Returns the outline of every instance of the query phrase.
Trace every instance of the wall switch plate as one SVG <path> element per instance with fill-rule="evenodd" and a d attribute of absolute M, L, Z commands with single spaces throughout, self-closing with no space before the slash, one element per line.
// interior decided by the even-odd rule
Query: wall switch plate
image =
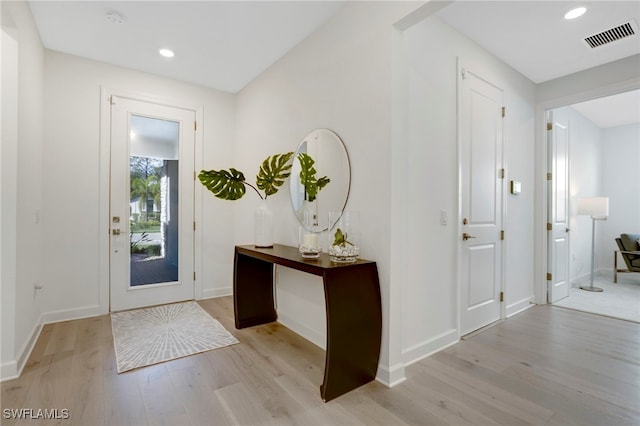
<path fill-rule="evenodd" d="M 442 209 L 440 213 L 440 221 L 441 225 L 447 225 L 448 223 L 448 214 L 447 210 Z"/>

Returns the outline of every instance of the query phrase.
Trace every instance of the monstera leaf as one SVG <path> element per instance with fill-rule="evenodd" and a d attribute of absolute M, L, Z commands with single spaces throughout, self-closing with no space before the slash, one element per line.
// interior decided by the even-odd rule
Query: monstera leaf
<path fill-rule="evenodd" d="M 263 162 L 257 177 L 257 188 L 246 181 L 244 174 L 236 169 L 232 168 L 228 170 L 211 170 L 207 171 L 203 170 L 199 173 L 198 177 L 201 183 L 217 197 L 226 200 L 237 200 L 243 197 L 246 191 L 246 186 L 251 187 L 261 198 L 266 200 L 267 196 L 275 194 L 289 176 L 291 167 L 290 160 L 293 155 L 293 151 L 285 154 L 278 154 L 267 157 Z M 258 188 L 265 192 L 264 196 L 259 192 Z"/>
<path fill-rule="evenodd" d="M 225 170 L 211 170 L 207 171 L 203 170 L 199 173 L 198 177 L 201 183 L 215 195 L 216 197 L 227 200 L 236 200 L 242 198 L 246 192 L 245 181 L 245 177 L 243 173 L 231 167 L 229 171 Z"/>
<path fill-rule="evenodd" d="M 301 165 L 300 178 L 301 184 L 304 185 L 306 192 L 308 201 L 312 202 L 316 199 L 318 192 L 330 182 L 330 179 L 326 176 L 316 179 L 316 171 L 314 167 L 315 161 L 307 153 L 301 153 L 297 155 Z"/>
<path fill-rule="evenodd" d="M 289 152 L 284 154 L 278 154 L 268 157 L 263 161 L 256 179 L 257 187 L 265 192 L 265 198 L 276 193 L 290 175 L 291 164 L 290 161 L 293 155 L 293 152 Z"/>

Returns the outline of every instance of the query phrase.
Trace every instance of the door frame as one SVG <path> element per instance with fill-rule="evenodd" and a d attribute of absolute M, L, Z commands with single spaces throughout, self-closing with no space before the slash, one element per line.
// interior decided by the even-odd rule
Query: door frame
<path fill-rule="evenodd" d="M 461 73 L 463 69 L 472 70 L 475 75 L 493 85 L 492 74 L 482 67 L 472 62 L 467 61 L 458 56 L 456 68 L 456 145 L 457 179 L 458 192 L 457 197 L 457 217 L 456 236 L 457 240 L 456 249 L 455 270 L 457 311 L 456 326 L 458 338 L 462 337 L 461 330 L 462 321 L 461 302 L 461 285 L 462 257 L 463 243 L 460 237 L 464 231 L 462 205 L 463 184 L 462 179 L 461 134 L 461 86 Z M 508 172 L 506 161 L 507 149 L 506 145 L 507 135 L 506 120 L 503 119 L 502 128 L 502 151 L 501 156 L 504 175 L 500 189 L 501 193 L 500 212 L 503 230 L 507 229 L 507 187 L 506 183 Z M 507 239 L 503 239 L 500 245 L 500 291 L 504 293 L 506 274 L 505 256 L 507 245 Z M 498 320 L 506 319 L 506 299 L 500 302 L 500 316 Z M 507 104 L 504 98 L 504 89 L 500 89 L 503 93 L 503 104 Z"/>
<path fill-rule="evenodd" d="M 547 111 L 585 101 L 622 93 L 633 90 L 640 89 L 640 78 L 636 77 L 620 82 L 605 84 L 595 88 L 589 83 L 582 83 L 591 80 L 584 79 L 578 83 L 569 82 L 569 93 L 565 93 L 536 104 L 535 119 L 535 167 L 534 176 L 535 180 L 534 243 L 534 303 L 539 304 L 548 304 L 548 287 L 546 278 L 548 254 L 546 222 L 547 224 L 548 194 L 546 176 L 549 171 L 547 161 L 548 157 L 546 121 Z M 583 86 L 576 87 L 577 83 Z"/>
<path fill-rule="evenodd" d="M 110 310 L 110 248 L 110 172 L 111 168 L 110 149 L 111 118 L 110 97 L 114 96 L 167 106 L 180 108 L 194 111 L 198 126 L 195 133 L 194 160 L 194 167 L 196 171 L 202 169 L 203 135 L 203 106 L 194 104 L 194 102 L 186 100 L 152 96 L 138 92 L 128 90 L 116 89 L 100 86 L 100 125 L 99 148 L 99 234 L 98 238 L 99 252 L 99 314 L 108 314 Z M 194 295 L 196 300 L 201 299 L 203 294 L 202 278 L 202 226 L 196 226 L 194 238 L 194 269 L 196 276 L 194 284 Z M 194 190 L 194 214 L 196 223 L 202 223 L 202 191 L 196 186 Z"/>

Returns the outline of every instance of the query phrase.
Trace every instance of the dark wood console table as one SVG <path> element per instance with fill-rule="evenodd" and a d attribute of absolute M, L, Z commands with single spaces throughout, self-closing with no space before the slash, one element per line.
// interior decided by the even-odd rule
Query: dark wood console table
<path fill-rule="evenodd" d="M 234 262 L 234 299 L 235 325 L 238 329 L 275 321 L 277 314 L 274 306 L 273 271 L 275 264 L 306 272 L 323 278 L 326 311 L 327 335 L 324 380 L 320 387 L 321 397 L 326 402 L 375 379 L 379 360 L 382 326 L 381 301 L 379 281 L 376 263 L 372 261 L 360 260 L 350 264 L 337 264 L 332 262 L 324 252 L 318 260 L 303 260 L 295 247 L 274 244 L 274 248 L 256 248 L 252 246 L 236 246 Z"/>

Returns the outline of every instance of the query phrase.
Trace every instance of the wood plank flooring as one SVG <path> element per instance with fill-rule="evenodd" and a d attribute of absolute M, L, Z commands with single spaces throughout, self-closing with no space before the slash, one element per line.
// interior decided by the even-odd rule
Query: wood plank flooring
<path fill-rule="evenodd" d="M 390 390 L 375 381 L 325 404 L 319 397 L 324 365 L 324 351 L 277 323 L 240 330 L 234 329 L 231 297 L 200 301 L 202 306 L 240 340 L 240 344 L 117 375 L 109 315 L 46 325 L 21 377 L 1 384 L 2 425 L 38 424 L 87 425 L 483 425 L 640 425 L 640 324 L 546 306 L 534 307 L 407 368 L 407 381 Z M 69 418 L 50 421 L 6 418 L 6 409 L 69 409 Z"/>

